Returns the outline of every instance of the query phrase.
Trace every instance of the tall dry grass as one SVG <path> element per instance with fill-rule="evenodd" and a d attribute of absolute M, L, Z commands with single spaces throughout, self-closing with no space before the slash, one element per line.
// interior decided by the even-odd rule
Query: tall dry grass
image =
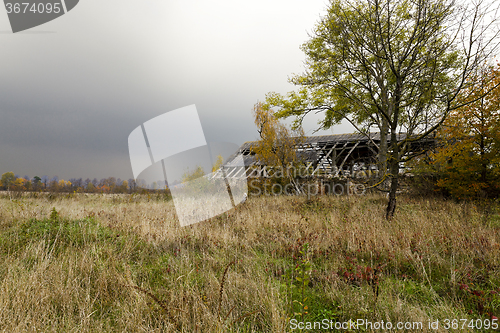
<path fill-rule="evenodd" d="M 385 198 L 374 195 L 359 197 L 317 197 L 312 200 L 302 197 L 253 197 L 236 209 L 208 221 L 182 228 L 178 224 L 172 202 L 145 195 L 80 195 L 69 195 L 10 198 L 4 195 L 0 201 L 0 330 L 7 332 L 89 332 L 102 331 L 125 332 L 290 332 L 289 318 L 311 321 L 327 318 L 340 321 L 362 318 L 395 322 L 422 321 L 450 318 L 490 318 L 499 316 L 500 300 L 496 292 L 500 292 L 500 219 L 494 205 L 487 215 L 473 203 L 457 203 L 441 199 L 400 197 L 397 213 L 392 222 L 384 219 Z M 287 279 L 297 277 L 296 268 L 301 259 L 311 262 L 310 282 L 306 285 L 307 313 L 303 319 L 289 312 L 290 304 L 297 306 L 297 287 L 289 284 Z M 306 255 L 299 252 L 306 243 L 310 246 Z M 53 207 L 59 217 L 50 219 Z M 436 332 L 446 332 L 442 327 Z"/>

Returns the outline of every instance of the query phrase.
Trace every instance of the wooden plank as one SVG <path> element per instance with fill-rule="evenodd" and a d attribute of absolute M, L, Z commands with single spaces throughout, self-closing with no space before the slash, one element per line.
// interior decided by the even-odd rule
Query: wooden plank
<path fill-rule="evenodd" d="M 359 140 L 351 149 L 347 155 L 344 159 L 339 168 L 342 169 L 344 164 L 347 160 L 354 149 L 358 146 L 359 142 Z"/>
<path fill-rule="evenodd" d="M 327 160 L 330 154 L 335 150 L 337 143 L 335 143 L 332 148 L 331 148 L 326 156 L 320 158 L 318 164 L 318 165 L 314 171 L 313 170 L 313 175 L 318 171 L 321 166 L 323 166 L 323 163 L 320 162 L 324 160 L 323 159 Z M 327 171 L 326 168 L 323 167 L 323 168 L 326 172 Z"/>

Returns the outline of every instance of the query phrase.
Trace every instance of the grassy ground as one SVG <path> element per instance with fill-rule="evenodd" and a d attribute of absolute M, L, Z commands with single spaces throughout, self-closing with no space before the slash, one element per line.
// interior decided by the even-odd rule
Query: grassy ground
<path fill-rule="evenodd" d="M 184 228 L 179 227 L 172 202 L 158 197 L 118 195 L 69 195 L 11 198 L 5 195 L 0 200 L 0 331 L 12 332 L 291 332 L 290 318 L 302 322 L 320 322 L 325 318 L 341 323 L 362 318 L 372 322 L 422 323 L 423 329 L 413 327 L 399 332 L 445 332 L 446 319 L 468 319 L 462 332 L 493 331 L 468 327 L 471 319 L 482 319 L 483 327 L 491 318 L 500 317 L 500 219 L 497 206 L 490 206 L 486 215 L 472 203 L 456 203 L 439 199 L 400 198 L 394 221 L 384 221 L 385 198 L 373 195 L 358 197 L 317 197 L 310 201 L 302 197 L 252 197 L 243 205 L 214 219 Z M 429 329 L 428 323 L 439 320 L 439 329 Z M 361 327 L 357 331 L 384 331 Z M 312 329 L 308 332 L 325 332 L 334 330 Z"/>

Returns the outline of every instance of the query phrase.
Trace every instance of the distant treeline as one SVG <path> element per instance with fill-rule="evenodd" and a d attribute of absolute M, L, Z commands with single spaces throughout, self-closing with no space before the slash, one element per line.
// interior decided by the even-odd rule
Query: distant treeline
<path fill-rule="evenodd" d="M 133 180 L 135 179 L 121 180 L 120 178 L 110 177 L 99 180 L 96 178 L 92 179 L 72 178 L 68 180 L 60 179 L 56 176 L 52 178 L 45 176 L 40 177 L 36 176 L 31 178 L 28 176 L 21 177 L 11 172 L 5 172 L 0 179 L 0 190 L 22 192 L 42 192 L 65 193 L 130 193 L 153 192 L 170 192 L 164 181 L 159 181 L 148 184 L 142 180 Z"/>

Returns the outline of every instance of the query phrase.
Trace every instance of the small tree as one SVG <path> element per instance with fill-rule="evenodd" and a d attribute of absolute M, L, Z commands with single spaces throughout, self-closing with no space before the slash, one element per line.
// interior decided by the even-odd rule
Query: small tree
<path fill-rule="evenodd" d="M 500 64 L 483 68 L 471 78 L 471 86 L 460 94 L 460 98 L 465 106 L 450 113 L 447 119 L 440 130 L 438 135 L 443 141 L 443 146 L 430 156 L 430 169 L 438 174 L 437 186 L 448 191 L 453 196 L 457 198 L 473 198 L 497 196 L 500 192 L 500 89 L 498 85 L 500 81 Z M 493 89 L 487 98 L 483 92 Z"/>
<path fill-rule="evenodd" d="M 182 183 L 187 183 L 191 181 L 195 180 L 205 175 L 205 173 L 202 167 L 200 166 L 198 166 L 192 171 L 187 170 L 183 175 L 182 178 Z"/>
<path fill-rule="evenodd" d="M 26 185 L 27 181 L 23 178 L 17 178 L 12 182 L 10 186 L 11 190 L 18 192 L 22 192 L 26 191 Z"/>
<path fill-rule="evenodd" d="M 118 188 L 118 193 L 127 193 L 128 191 L 128 181 L 124 180 L 123 180 L 121 184 Z"/>
<path fill-rule="evenodd" d="M 135 193 L 137 190 L 138 184 L 137 186 L 137 181 L 134 179 L 132 178 L 128 180 L 129 193 Z"/>
<path fill-rule="evenodd" d="M 71 191 L 71 187 L 72 183 L 70 181 L 66 181 L 62 179 L 58 181 L 57 186 L 58 191 L 63 192 L 67 192 Z"/>
<path fill-rule="evenodd" d="M 12 172 L 7 172 L 3 174 L 1 178 L 2 185 L 5 190 L 10 190 L 11 185 L 13 184 L 16 178 L 14 173 Z"/>
<path fill-rule="evenodd" d="M 89 182 L 86 187 L 85 190 L 88 193 L 92 193 L 96 191 L 96 189 L 95 185 L 91 182 Z"/>
<path fill-rule="evenodd" d="M 32 182 L 33 186 L 32 187 L 34 191 L 38 191 L 39 190 L 42 183 L 41 184 L 42 179 L 38 176 L 34 176 L 36 177 L 33 177 Z"/>
<path fill-rule="evenodd" d="M 224 160 L 222 155 L 218 155 L 216 160 L 212 168 L 212 172 L 214 173 L 215 172 L 223 166 Z"/>
<path fill-rule="evenodd" d="M 182 178 L 182 182 L 186 187 L 187 190 L 194 194 L 198 194 L 206 190 L 210 185 L 210 180 L 205 176 L 205 172 L 201 166 L 197 166 L 193 171 L 189 171 L 189 169 L 183 174 Z"/>
<path fill-rule="evenodd" d="M 269 167 L 277 167 L 284 172 L 285 177 L 295 188 L 298 193 L 300 193 L 299 187 L 294 178 L 294 174 L 293 169 L 298 167 L 301 162 L 297 153 L 297 146 L 303 142 L 304 136 L 302 129 L 299 127 L 294 130 L 288 129 L 285 125 L 280 122 L 268 105 L 262 103 L 258 103 L 254 105 L 253 113 L 255 125 L 257 126 L 260 139 L 256 145 L 251 148 L 260 164 Z"/>

